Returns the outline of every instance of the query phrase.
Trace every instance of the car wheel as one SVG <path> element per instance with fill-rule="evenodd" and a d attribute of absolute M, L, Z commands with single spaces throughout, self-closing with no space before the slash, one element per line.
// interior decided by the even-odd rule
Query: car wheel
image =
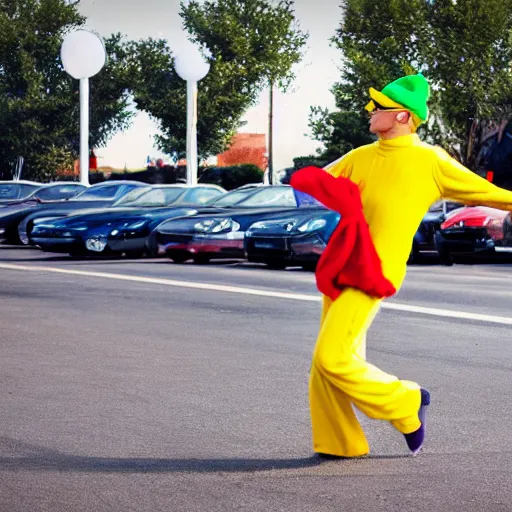
<path fill-rule="evenodd" d="M 146 252 L 146 255 L 150 258 L 155 258 L 159 256 L 158 249 L 155 247 L 148 247 L 145 252 Z"/>
<path fill-rule="evenodd" d="M 419 250 L 416 244 L 416 243 L 413 242 L 410 253 L 409 258 L 407 262 L 409 264 L 413 264 L 418 263 L 418 262 L 420 255 Z"/>
<path fill-rule="evenodd" d="M 285 269 L 287 265 L 284 261 L 277 260 L 275 261 L 268 261 L 264 263 L 266 264 L 268 269 L 273 270 L 281 270 Z"/>
<path fill-rule="evenodd" d="M 185 254 L 173 254 L 169 256 L 172 261 L 177 264 L 182 264 L 186 262 L 186 261 L 190 259 L 190 256 Z"/>
<path fill-rule="evenodd" d="M 441 245 L 438 249 L 439 261 L 440 259 L 441 264 L 448 266 L 452 266 L 454 263 L 453 257 L 452 257 L 451 253 L 447 250 Z"/>
<path fill-rule="evenodd" d="M 125 252 L 126 257 L 129 258 L 136 259 L 141 258 L 144 256 L 145 252 L 144 248 L 139 250 L 134 250 Z"/>
<path fill-rule="evenodd" d="M 315 262 L 306 262 L 308 263 L 304 263 L 300 266 L 302 266 L 303 270 L 311 272 L 315 272 L 316 271 L 317 263 Z"/>
<path fill-rule="evenodd" d="M 83 251 L 78 250 L 74 250 L 69 252 L 69 256 L 74 259 L 82 259 L 85 255 Z"/>
<path fill-rule="evenodd" d="M 152 258 L 158 256 L 158 247 L 154 238 L 151 237 L 147 239 L 145 251 L 147 255 L 147 256 Z"/>
<path fill-rule="evenodd" d="M 32 223 L 27 222 L 25 219 L 19 223 L 17 228 L 18 236 L 18 237 L 23 245 L 29 245 L 29 243 L 28 234 L 29 234 L 32 228 Z M 30 231 L 29 230 L 29 223 L 30 225 Z"/>
<path fill-rule="evenodd" d="M 194 257 L 193 260 L 195 264 L 202 265 L 208 264 L 210 262 L 211 258 L 210 256 L 201 254 Z"/>

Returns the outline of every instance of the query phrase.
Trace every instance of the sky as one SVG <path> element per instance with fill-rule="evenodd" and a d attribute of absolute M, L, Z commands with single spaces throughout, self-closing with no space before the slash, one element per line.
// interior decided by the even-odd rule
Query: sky
<path fill-rule="evenodd" d="M 274 169 L 281 169 L 292 165 L 294 157 L 312 154 L 321 145 L 309 137 L 308 118 L 310 106 L 316 105 L 334 109 L 334 98 L 330 91 L 333 84 L 339 80 L 340 52 L 330 46 L 329 40 L 339 25 L 341 17 L 340 0 L 295 0 L 296 15 L 302 29 L 309 32 L 306 54 L 302 62 L 293 69 L 297 78 L 291 91 L 287 93 L 277 92 L 274 97 Z M 80 12 L 88 18 L 87 26 L 105 37 L 119 31 L 130 39 L 153 37 L 167 39 L 172 50 L 178 50 L 183 40 L 182 24 L 179 14 L 179 0 L 81 0 L 79 6 Z M 156 158 L 165 157 L 154 145 L 154 135 L 158 133 L 158 126 L 147 114 L 138 112 L 131 128 L 114 136 L 105 148 L 98 148 L 99 165 L 120 168 L 140 168 L 145 166 L 148 155 Z M 239 131 L 268 134 L 268 89 L 262 92 L 258 105 L 250 109 L 242 119 L 248 123 Z"/>

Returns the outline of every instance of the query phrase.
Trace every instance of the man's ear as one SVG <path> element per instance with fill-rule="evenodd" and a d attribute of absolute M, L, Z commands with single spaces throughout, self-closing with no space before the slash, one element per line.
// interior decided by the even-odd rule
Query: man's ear
<path fill-rule="evenodd" d="M 406 123 L 409 121 L 410 114 L 407 112 L 400 112 L 397 116 L 396 118 L 398 122 L 405 124 Z"/>

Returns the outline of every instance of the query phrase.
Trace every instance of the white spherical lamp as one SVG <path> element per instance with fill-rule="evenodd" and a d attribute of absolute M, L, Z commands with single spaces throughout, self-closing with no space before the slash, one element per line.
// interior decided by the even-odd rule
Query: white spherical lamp
<path fill-rule="evenodd" d="M 205 60 L 198 48 L 193 43 L 185 43 L 175 57 L 174 67 L 179 76 L 184 80 L 192 82 L 197 82 L 204 78 L 209 73 L 210 65 Z"/>
<path fill-rule="evenodd" d="M 104 66 L 106 62 L 106 52 L 103 42 L 100 37 L 94 33 L 87 30 L 80 29 L 67 35 L 64 40 L 61 49 L 61 59 L 66 72 L 76 79 L 90 78 L 98 73 Z"/>

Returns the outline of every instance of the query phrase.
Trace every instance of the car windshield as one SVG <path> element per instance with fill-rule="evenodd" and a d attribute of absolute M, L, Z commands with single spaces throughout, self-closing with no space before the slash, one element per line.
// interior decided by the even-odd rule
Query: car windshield
<path fill-rule="evenodd" d="M 134 188 L 120 197 L 118 200 L 114 202 L 113 206 L 121 206 L 127 204 L 125 203 L 130 203 L 153 189 L 151 186 L 146 187 L 138 187 Z"/>
<path fill-rule="evenodd" d="M 33 185 L 24 184 L 8 183 L 0 184 L 0 200 L 13 200 L 26 198 L 28 196 L 38 188 L 37 186 Z"/>
<path fill-rule="evenodd" d="M 275 186 L 271 186 L 257 191 L 239 203 L 239 206 L 248 207 L 264 207 L 268 206 L 287 207 L 296 207 L 297 203 L 294 192 L 292 187 Z"/>
<path fill-rule="evenodd" d="M 82 190 L 81 186 L 71 185 L 55 185 L 40 190 L 36 193 L 37 197 L 43 200 L 52 200 L 69 198 L 74 196 Z"/>
<path fill-rule="evenodd" d="M 90 188 L 78 196 L 73 199 L 83 201 L 106 200 L 111 200 L 115 198 L 119 190 L 119 185 L 109 185 L 105 186 L 94 186 Z"/>
<path fill-rule="evenodd" d="M 171 187 L 167 188 L 154 188 L 137 197 L 132 196 L 134 190 L 128 194 L 123 198 L 115 203 L 115 206 L 146 207 L 163 207 L 173 203 L 182 195 L 183 195 L 186 189 L 179 187 Z"/>
<path fill-rule="evenodd" d="M 248 188 L 244 190 L 235 190 L 227 193 L 223 195 L 219 198 L 216 198 L 208 203 L 206 203 L 210 206 L 221 207 L 228 207 L 236 205 L 249 196 L 255 193 L 255 189 Z"/>
<path fill-rule="evenodd" d="M 210 204 L 211 200 L 223 195 L 223 191 L 219 189 L 212 187 L 203 187 L 200 186 L 196 187 L 187 189 L 187 192 L 181 196 L 177 202 L 177 204 L 184 205 L 201 205 Z"/>

